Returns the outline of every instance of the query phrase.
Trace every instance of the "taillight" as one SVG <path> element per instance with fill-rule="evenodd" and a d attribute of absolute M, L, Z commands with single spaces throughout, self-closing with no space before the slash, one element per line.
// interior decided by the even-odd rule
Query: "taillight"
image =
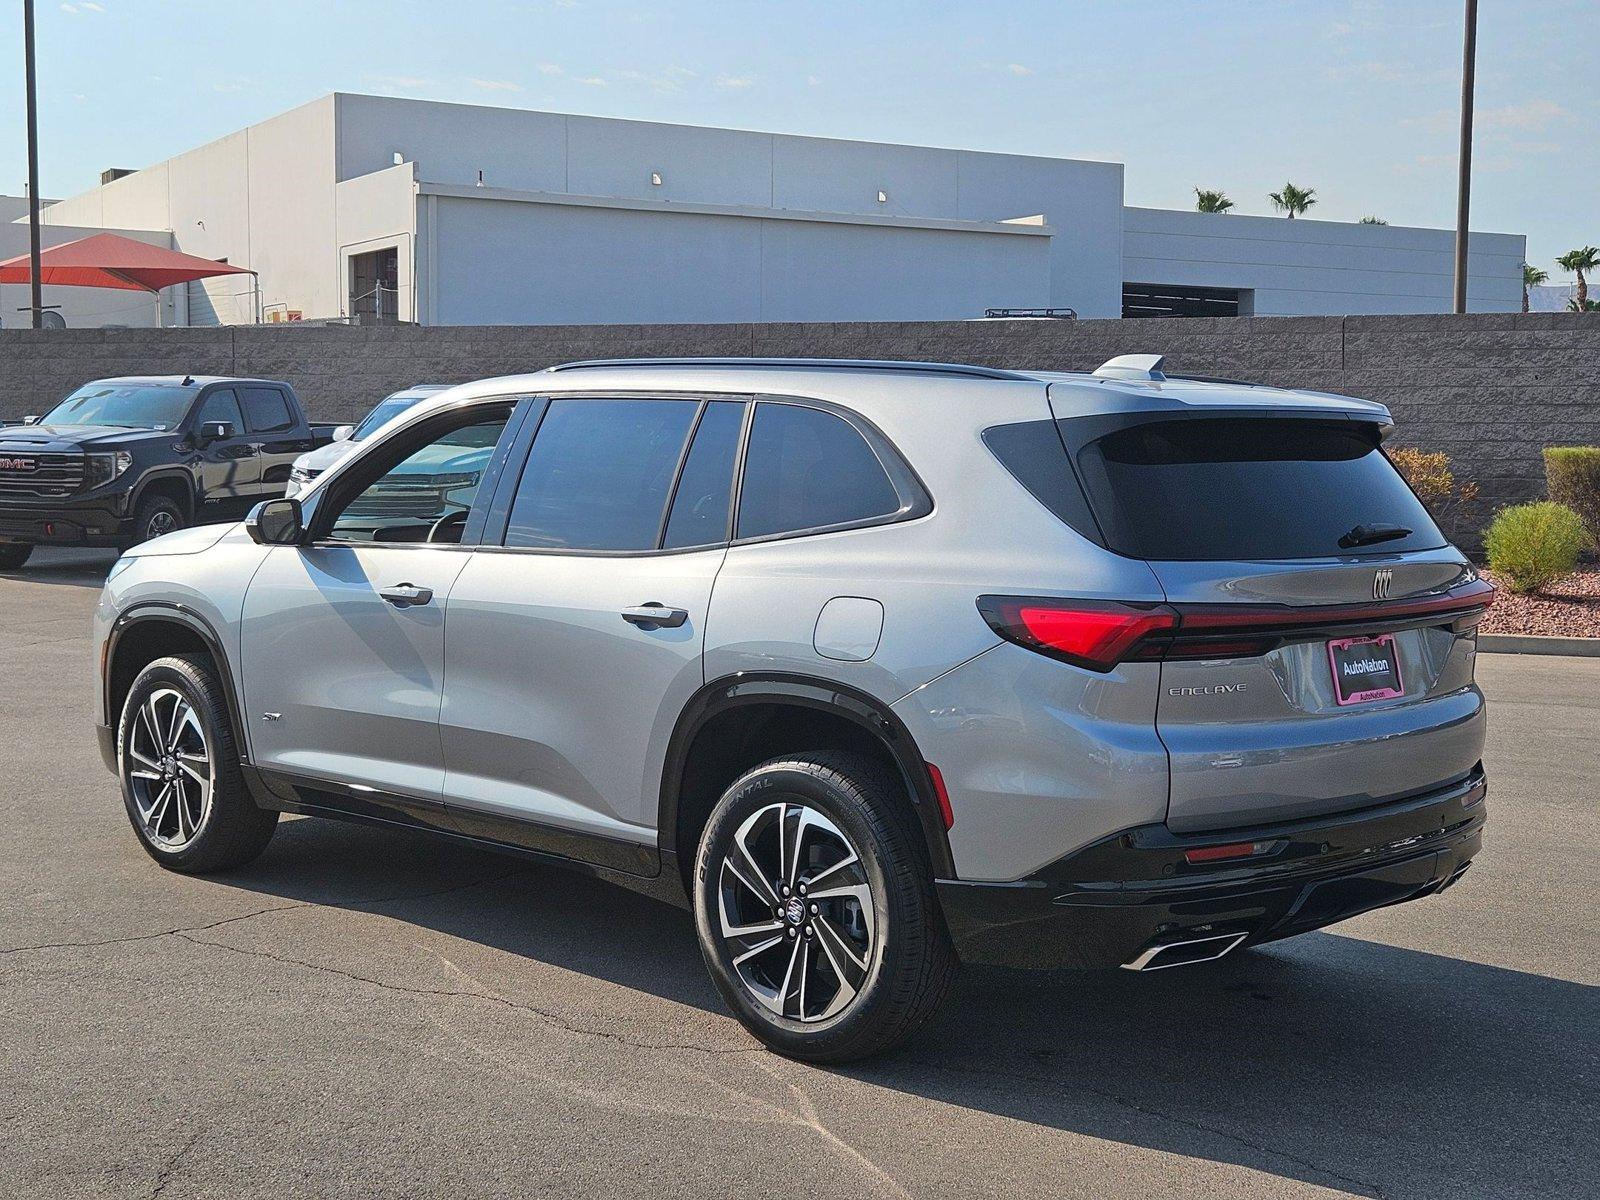
<path fill-rule="evenodd" d="M 1288 642 L 1354 631 L 1378 631 L 1426 625 L 1451 625 L 1458 633 L 1470 631 L 1494 600 L 1494 588 L 1478 578 L 1438 594 L 1358 604 L 1296 606 L 1271 604 L 1172 604 L 990 595 L 978 597 L 978 608 L 990 626 L 1005 639 L 1084 668 L 1104 673 L 1125 661 L 1204 660 L 1260 656 Z"/>
<path fill-rule="evenodd" d="M 1143 604 L 1033 597 L 982 596 L 977 604 L 986 621 L 1000 636 L 1031 649 L 1093 671 L 1108 672 L 1135 652 L 1139 644 L 1153 634 L 1177 628 L 1178 614 L 1170 607 L 1156 603 Z"/>

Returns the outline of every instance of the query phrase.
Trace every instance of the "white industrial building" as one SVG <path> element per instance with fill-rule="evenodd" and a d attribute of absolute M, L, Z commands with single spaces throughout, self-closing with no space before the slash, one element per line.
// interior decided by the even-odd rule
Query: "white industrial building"
<path fill-rule="evenodd" d="M 1126 208 L 1121 164 L 758 133 L 336 93 L 44 208 L 48 244 L 107 228 L 255 270 L 261 289 L 239 276 L 168 290 L 161 319 L 169 325 L 326 318 L 398 320 L 431 325 L 957 319 L 982 316 L 987 308 L 1071 308 L 1084 318 L 1165 313 L 1274 315 L 1449 311 L 1453 234 L 1444 230 Z M 1520 235 L 1472 234 L 1468 306 L 1475 311 L 1517 311 L 1526 240 Z M 113 304 L 52 288 L 70 324 L 106 324 L 82 315 Z M 129 324 L 153 324 L 156 309 L 143 297 L 117 298 Z M 27 249 L 25 224 L 0 225 L 0 258 Z M 0 295 L 8 319 L 28 300 L 14 285 Z"/>

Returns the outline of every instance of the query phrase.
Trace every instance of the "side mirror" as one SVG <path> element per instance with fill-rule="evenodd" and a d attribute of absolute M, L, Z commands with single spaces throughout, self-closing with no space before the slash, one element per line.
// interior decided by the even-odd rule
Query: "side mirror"
<path fill-rule="evenodd" d="M 335 428 L 332 433 L 332 442 L 340 442 L 349 440 L 354 432 L 354 426 L 350 425 L 342 425 Z"/>
<path fill-rule="evenodd" d="M 255 543 L 267 545 L 290 545 L 299 543 L 303 533 L 302 515 L 299 501 L 291 498 L 279 498 L 261 502 L 251 510 L 245 521 L 245 528 Z"/>
<path fill-rule="evenodd" d="M 38 424 L 41 418 L 38 414 L 24 416 L 22 422 L 23 426 L 29 426 Z"/>
<path fill-rule="evenodd" d="M 235 432 L 232 423 L 227 421 L 211 421 L 201 423 L 197 435 L 198 440 L 203 444 L 208 444 L 233 437 Z"/>

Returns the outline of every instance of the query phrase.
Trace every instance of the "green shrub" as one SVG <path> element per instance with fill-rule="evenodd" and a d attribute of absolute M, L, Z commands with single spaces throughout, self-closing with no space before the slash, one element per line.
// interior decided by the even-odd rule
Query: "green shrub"
<path fill-rule="evenodd" d="M 1577 514 L 1564 505 L 1547 501 L 1504 508 L 1498 513 L 1484 536 L 1490 566 L 1496 577 L 1514 592 L 1536 591 L 1573 570 L 1588 537 Z"/>
<path fill-rule="evenodd" d="M 1600 447 L 1553 447 L 1544 449 L 1544 457 L 1549 499 L 1573 510 L 1580 517 L 1587 532 L 1591 548 L 1600 548 Z"/>

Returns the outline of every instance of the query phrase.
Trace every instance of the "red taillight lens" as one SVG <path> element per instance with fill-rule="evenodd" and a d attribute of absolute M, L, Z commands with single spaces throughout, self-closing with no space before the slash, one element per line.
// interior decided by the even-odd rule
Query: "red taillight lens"
<path fill-rule="evenodd" d="M 1150 635 L 1176 628 L 1178 615 L 1165 605 L 1032 597 L 981 596 L 977 605 L 990 626 L 1005 639 L 1090 670 L 1108 672 L 1131 655 L 1141 641 Z"/>

